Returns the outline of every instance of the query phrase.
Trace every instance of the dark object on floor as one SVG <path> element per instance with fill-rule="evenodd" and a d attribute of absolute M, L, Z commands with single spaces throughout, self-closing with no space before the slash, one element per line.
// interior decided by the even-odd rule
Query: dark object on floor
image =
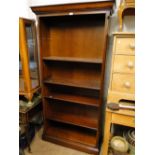
<path fill-rule="evenodd" d="M 22 150 L 24 149 L 19 148 L 19 155 L 25 155 L 24 151 Z"/>
<path fill-rule="evenodd" d="M 129 144 L 129 154 L 131 155 L 135 155 L 135 130 L 133 129 L 132 129 L 128 130 L 128 131 L 123 133 L 124 138 L 126 139 Z"/>
<path fill-rule="evenodd" d="M 30 124 L 31 119 L 40 112 L 42 111 L 42 101 L 41 96 L 38 96 L 34 97 L 34 98 L 32 102 L 24 103 L 23 102 L 25 101 L 21 101 L 20 103 L 19 114 L 19 120 L 20 126 L 24 127 L 25 129 L 25 134 L 27 138 L 25 139 L 27 139 L 28 147 L 29 152 L 31 152 L 30 142 L 29 137 L 30 137 L 28 133 L 29 127 L 30 125 L 34 125 L 32 124 L 34 123 Z"/>
<path fill-rule="evenodd" d="M 25 155 L 23 148 L 19 147 L 19 155 Z M 21 136 L 22 132 L 22 130 L 20 126 L 19 128 L 19 138 Z"/>
<path fill-rule="evenodd" d="M 38 112 L 30 121 L 30 123 L 36 125 L 37 126 L 41 126 L 43 123 L 43 117 L 42 112 Z"/>
<path fill-rule="evenodd" d="M 135 110 L 135 106 L 133 105 L 125 105 L 114 103 L 108 103 L 107 106 L 109 109 L 113 110 L 126 109 L 131 110 Z"/>
<path fill-rule="evenodd" d="M 24 133 L 20 135 L 19 138 L 19 148 L 23 149 L 27 147 L 28 143 L 26 133 Z M 28 131 L 28 135 L 30 143 L 31 142 L 35 134 L 35 126 L 34 125 L 30 125 Z"/>

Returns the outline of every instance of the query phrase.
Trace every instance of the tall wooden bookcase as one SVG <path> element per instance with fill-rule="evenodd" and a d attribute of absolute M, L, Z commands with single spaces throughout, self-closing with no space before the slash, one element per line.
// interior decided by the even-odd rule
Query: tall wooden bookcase
<path fill-rule="evenodd" d="M 104 71 L 106 51 L 106 45 L 108 26 L 108 17 L 114 1 L 109 0 L 102 2 L 97 2 L 73 4 L 60 5 L 33 7 L 31 7 L 32 11 L 37 15 L 39 27 L 38 25 L 40 50 L 42 87 L 44 119 L 44 126 L 43 139 L 59 144 L 70 147 L 90 153 L 97 154 L 99 153 L 99 141 L 101 134 L 101 109 L 103 101 Z"/>

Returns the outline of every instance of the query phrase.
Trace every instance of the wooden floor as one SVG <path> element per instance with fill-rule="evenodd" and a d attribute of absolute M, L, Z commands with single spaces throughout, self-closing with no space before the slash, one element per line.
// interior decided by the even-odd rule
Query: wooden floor
<path fill-rule="evenodd" d="M 89 154 L 78 151 L 65 147 L 58 145 L 45 141 L 41 139 L 42 133 L 42 128 L 37 132 L 36 133 L 36 134 L 31 144 L 31 149 L 32 153 L 28 153 L 27 149 L 25 149 L 25 155 L 89 155 Z"/>

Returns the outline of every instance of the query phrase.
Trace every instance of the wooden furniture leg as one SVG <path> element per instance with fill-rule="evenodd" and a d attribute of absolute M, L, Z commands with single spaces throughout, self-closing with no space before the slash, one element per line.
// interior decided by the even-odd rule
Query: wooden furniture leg
<path fill-rule="evenodd" d="M 111 113 L 110 112 L 106 112 L 105 122 L 104 131 L 104 140 L 102 145 L 104 146 L 102 146 L 103 150 L 101 155 L 107 155 L 108 153 L 108 149 L 110 137 L 110 133 L 111 121 Z"/>
<path fill-rule="evenodd" d="M 123 9 L 121 8 L 119 8 L 118 12 L 118 16 L 119 26 L 119 30 L 122 31 L 123 27 L 123 22 L 122 15 Z"/>

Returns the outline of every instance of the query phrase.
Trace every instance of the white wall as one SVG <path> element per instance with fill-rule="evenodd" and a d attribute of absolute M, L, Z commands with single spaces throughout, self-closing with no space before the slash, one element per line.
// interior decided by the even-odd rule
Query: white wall
<path fill-rule="evenodd" d="M 28 0 L 31 6 L 35 6 L 46 5 L 51 5 L 52 3 L 52 5 L 56 4 L 60 4 L 73 3 L 79 3 L 88 2 L 101 1 L 105 1 L 103 0 Z"/>
<path fill-rule="evenodd" d="M 34 19 L 36 18 L 35 14 L 31 11 L 30 6 L 29 8 L 30 5 L 28 0 L 20 0 L 18 5 L 20 6 L 19 9 L 19 17 L 27 18 Z"/>

